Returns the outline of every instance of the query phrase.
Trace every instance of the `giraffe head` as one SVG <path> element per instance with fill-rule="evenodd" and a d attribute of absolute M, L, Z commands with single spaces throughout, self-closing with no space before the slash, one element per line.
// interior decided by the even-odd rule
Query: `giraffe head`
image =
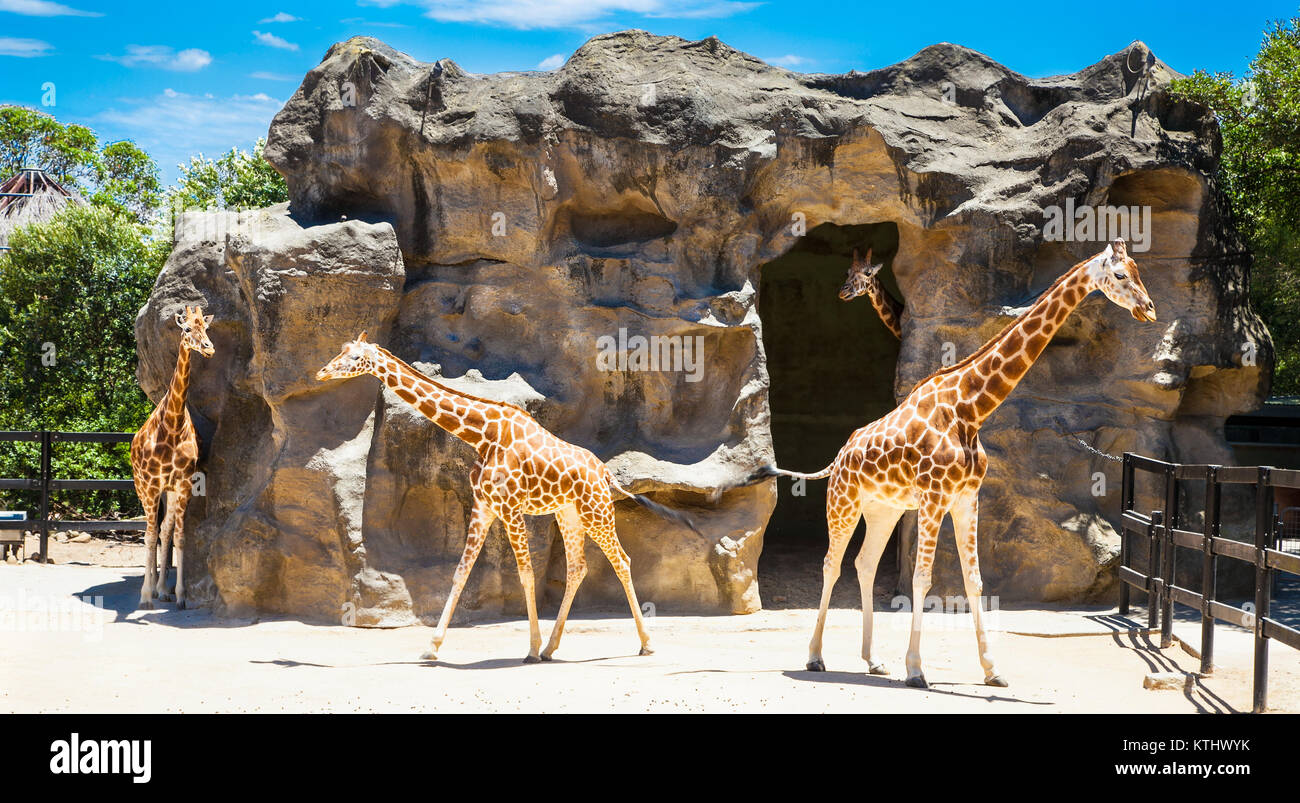
<path fill-rule="evenodd" d="M 175 319 L 182 332 L 181 342 L 183 347 L 200 353 L 206 357 L 211 357 L 214 353 L 214 348 L 207 334 L 207 328 L 213 320 L 213 315 L 204 316 L 202 308 L 198 306 L 191 307 L 187 305 L 183 312 L 177 312 Z"/>
<path fill-rule="evenodd" d="M 883 263 L 872 265 L 871 261 L 872 249 L 869 248 L 866 259 L 861 261 L 855 248 L 851 264 L 844 284 L 839 292 L 839 298 L 846 301 L 857 297 L 868 291 L 871 281 L 883 266 Z"/>
<path fill-rule="evenodd" d="M 1102 252 L 1087 262 L 1085 268 L 1091 280 L 1092 288 L 1101 290 L 1112 302 L 1128 310 L 1135 319 L 1143 321 L 1157 321 L 1155 307 L 1142 282 L 1135 261 L 1128 256 L 1126 242 L 1121 238 L 1116 240 Z"/>
<path fill-rule="evenodd" d="M 379 356 L 375 344 L 367 342 L 364 330 L 356 340 L 345 343 L 340 353 L 316 373 L 317 380 L 344 379 L 366 374 L 376 374 L 379 362 Z"/>

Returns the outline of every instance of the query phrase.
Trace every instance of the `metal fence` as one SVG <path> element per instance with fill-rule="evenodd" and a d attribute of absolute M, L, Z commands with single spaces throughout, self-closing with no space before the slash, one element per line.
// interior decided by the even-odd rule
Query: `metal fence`
<path fill-rule="evenodd" d="M 40 531 L 40 553 L 42 562 L 48 562 L 49 553 L 48 544 L 50 531 L 142 531 L 147 528 L 144 520 L 108 520 L 84 521 L 52 520 L 50 516 L 51 494 L 58 491 L 80 490 L 103 491 L 135 491 L 132 479 L 76 479 L 54 478 L 51 466 L 55 445 L 62 443 L 115 443 L 130 442 L 134 434 L 113 432 L 0 431 L 0 442 L 19 442 L 38 443 L 40 451 L 38 476 L 26 478 L 0 478 L 0 490 L 24 490 L 39 493 L 37 517 L 25 520 L 0 520 L 0 543 L 22 543 L 24 530 Z M 16 539 L 11 533 L 18 530 Z"/>
<path fill-rule="evenodd" d="M 1126 452 L 1123 460 L 1120 613 L 1127 616 L 1132 587 L 1148 593 L 1148 628 L 1160 628 L 1162 648 L 1172 644 L 1173 606 L 1176 602 L 1201 612 L 1201 673 L 1210 674 L 1213 668 L 1214 619 L 1249 627 L 1254 635 L 1253 711 L 1262 712 L 1267 706 L 1268 649 L 1272 639 L 1300 650 L 1300 631 L 1269 617 L 1275 571 L 1300 576 L 1300 554 L 1284 551 L 1285 517 L 1275 512 L 1274 488 L 1300 489 L 1300 471 L 1260 467 L 1235 467 L 1169 463 Z M 1221 491 L 1224 486 L 1248 486 L 1254 489 L 1254 535 L 1252 543 L 1223 537 L 1221 521 Z M 1254 608 L 1233 606 L 1216 599 L 1216 575 L 1221 557 L 1254 566 Z M 1200 484 L 1204 490 L 1204 515 L 1200 533 L 1180 527 L 1180 482 Z M 1136 471 L 1163 476 L 1163 508 L 1145 515 L 1134 510 Z M 1177 546 L 1199 552 L 1201 567 L 1201 587 L 1199 591 L 1179 586 L 1176 581 Z M 1132 536 L 1146 539 L 1148 564 L 1142 569 L 1132 566 Z"/>

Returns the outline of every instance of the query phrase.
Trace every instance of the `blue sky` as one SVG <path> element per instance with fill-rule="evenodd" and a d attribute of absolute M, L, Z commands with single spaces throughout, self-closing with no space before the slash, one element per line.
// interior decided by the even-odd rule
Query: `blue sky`
<path fill-rule="evenodd" d="M 805 72 L 865 70 L 892 64 L 935 42 L 950 41 L 978 50 L 1032 77 L 1074 72 L 1140 38 L 1177 71 L 1202 69 L 1244 72 L 1268 20 L 1300 16 L 1299 1 L 1240 0 L 1228 5 L 1190 0 L 1143 3 L 1036 2 L 1029 11 L 1023 4 L 938 0 L 890 4 L 725 0 L 521 0 L 340 0 L 198 3 L 0 0 L 0 102 L 43 108 L 61 120 L 91 126 L 104 141 L 133 139 L 155 157 L 168 184 L 175 179 L 177 164 L 200 152 L 214 156 L 235 146 L 246 148 L 266 132 L 271 118 L 331 44 L 354 35 L 373 35 L 425 62 L 446 56 L 473 72 L 552 68 L 594 34 L 634 27 L 694 39 L 716 35 L 729 44 L 779 65 Z M 50 83 L 55 105 L 44 105 Z"/>

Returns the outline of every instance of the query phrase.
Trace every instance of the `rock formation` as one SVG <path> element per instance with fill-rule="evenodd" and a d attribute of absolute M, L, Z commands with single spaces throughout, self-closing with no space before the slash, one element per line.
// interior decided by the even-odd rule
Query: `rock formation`
<path fill-rule="evenodd" d="M 1120 471 L 1059 435 L 1062 426 L 1111 454 L 1127 450 L 1186 461 L 1231 462 L 1221 431 L 1225 416 L 1255 407 L 1267 388 L 1272 342 L 1246 302 L 1246 259 L 1214 182 L 1220 140 L 1211 114 L 1167 95 L 1172 72 L 1139 43 L 1072 76 L 1030 80 L 968 49 L 940 43 L 893 67 L 841 75 L 798 74 L 763 63 L 712 38 L 695 42 L 632 31 L 593 38 L 556 71 L 473 75 L 447 60 L 423 64 L 368 37 L 335 44 L 272 122 L 265 156 L 289 181 L 289 207 L 183 215 L 174 251 L 138 321 L 141 384 L 153 399 L 163 392 L 175 344 L 167 323 L 176 306 L 197 302 L 217 317 L 210 334 L 219 354 L 196 368 L 189 399 L 207 446 L 206 495 L 189 506 L 191 592 L 235 611 L 257 610 L 385 626 L 436 617 L 465 539 L 472 451 L 411 411 L 368 378 L 318 385 L 313 373 L 361 330 L 426 372 L 472 392 L 525 405 L 548 429 L 606 458 L 627 487 L 692 512 L 706 538 L 624 504 L 618 522 L 639 593 L 659 611 L 752 612 L 760 606 L 757 566 L 769 517 L 792 497 L 770 482 L 713 494 L 772 458 L 795 470 L 821 469 L 838 447 L 800 436 L 774 453 L 768 351 L 803 370 L 809 416 L 840 391 L 842 372 L 870 358 L 888 405 L 936 366 L 973 350 L 1070 265 L 1099 251 L 1109 232 L 1067 213 L 1107 206 L 1135 208 L 1128 236 L 1161 321 L 1143 325 L 1098 297 L 1085 302 L 1011 398 L 982 429 L 991 464 L 982 496 L 981 557 L 987 592 L 1009 600 L 1082 600 L 1113 590 Z M 887 235 L 890 274 L 906 304 L 896 367 L 889 349 L 815 338 L 817 319 L 777 341 L 765 340 L 758 302 L 766 264 L 802 249 L 832 263 Z M 522 611 L 513 560 L 503 538 L 491 537 L 461 606 L 487 614 Z M 554 606 L 564 579 L 550 517 L 533 521 L 540 594 Z M 576 607 L 621 601 L 618 583 L 595 549 Z M 935 593 L 957 593 L 955 549 L 946 535 L 935 567 Z M 871 313 L 835 300 L 833 287 L 814 318 L 840 321 Z M 802 291 L 797 272 L 771 287 L 765 310 Z M 880 412 L 852 397 L 843 435 Z M 639 364 L 654 346 L 679 364 Z M 704 354 L 698 366 L 682 348 L 699 342 Z M 806 498 L 820 505 L 825 485 L 812 483 Z M 915 535 L 905 517 L 903 546 Z"/>

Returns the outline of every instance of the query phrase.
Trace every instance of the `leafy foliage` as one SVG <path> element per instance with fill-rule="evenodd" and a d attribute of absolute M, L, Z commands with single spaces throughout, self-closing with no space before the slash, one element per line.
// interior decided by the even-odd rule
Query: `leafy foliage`
<path fill-rule="evenodd" d="M 145 303 L 167 254 L 168 242 L 148 239 L 146 229 L 125 211 L 111 207 L 71 206 L 45 224 L 22 227 L 10 235 L 10 250 L 0 256 L 0 354 L 7 369 L 0 385 L 0 430 L 59 429 L 69 431 L 134 431 L 153 408 L 135 382 L 135 323 L 136 311 Z M 130 475 L 124 448 L 63 446 L 56 454 L 55 473 L 66 477 L 125 477 Z M 0 443 L 0 476 L 34 476 L 34 460 L 30 451 Z M 31 503 L 8 492 L 0 501 Z M 128 507 L 139 509 L 133 495 L 119 494 L 117 502 L 129 496 Z M 98 509 L 107 500 L 94 500 Z"/>
<path fill-rule="evenodd" d="M 23 167 L 40 166 L 61 184 L 72 189 L 83 189 L 83 183 L 94 175 L 98 144 L 94 132 L 84 126 L 72 125 L 64 126 L 49 115 L 20 106 L 2 106 L 0 110 L 0 174 L 6 179 Z"/>
<path fill-rule="evenodd" d="M 200 155 L 192 158 L 189 164 L 180 166 L 180 176 L 176 185 L 169 193 L 169 204 L 173 210 L 216 208 L 243 209 L 266 207 L 289 200 L 285 179 L 263 157 L 265 141 L 259 138 L 251 152 L 233 148 L 215 161 Z"/>
<path fill-rule="evenodd" d="M 49 115 L 20 106 L 0 106 L 0 180 L 4 180 L 24 167 L 40 167 L 68 189 L 82 193 L 93 205 L 108 206 L 130 213 L 139 222 L 144 222 L 154 214 L 160 202 L 162 192 L 157 167 L 152 158 L 130 141 L 109 143 L 101 148 L 94 132 L 83 126 L 61 124 Z"/>
<path fill-rule="evenodd" d="M 138 222 L 143 223 L 149 219 L 159 205 L 162 198 L 162 190 L 157 167 L 152 158 L 130 141 L 120 141 L 105 146 L 101 151 L 96 166 L 96 181 L 99 189 L 89 198 L 91 204 L 115 208 L 128 213 Z"/>
<path fill-rule="evenodd" d="M 1300 283 L 1300 18 L 1270 23 L 1246 79 L 1235 79 L 1230 72 L 1211 74 L 1201 71 L 1171 84 L 1172 93 L 1207 105 L 1218 118 L 1223 137 L 1222 182 L 1235 214 L 1255 256 L 1251 287 L 1251 302 L 1264 319 L 1274 339 L 1277 357 L 1272 393 L 1280 395 L 1300 394 Z"/>

